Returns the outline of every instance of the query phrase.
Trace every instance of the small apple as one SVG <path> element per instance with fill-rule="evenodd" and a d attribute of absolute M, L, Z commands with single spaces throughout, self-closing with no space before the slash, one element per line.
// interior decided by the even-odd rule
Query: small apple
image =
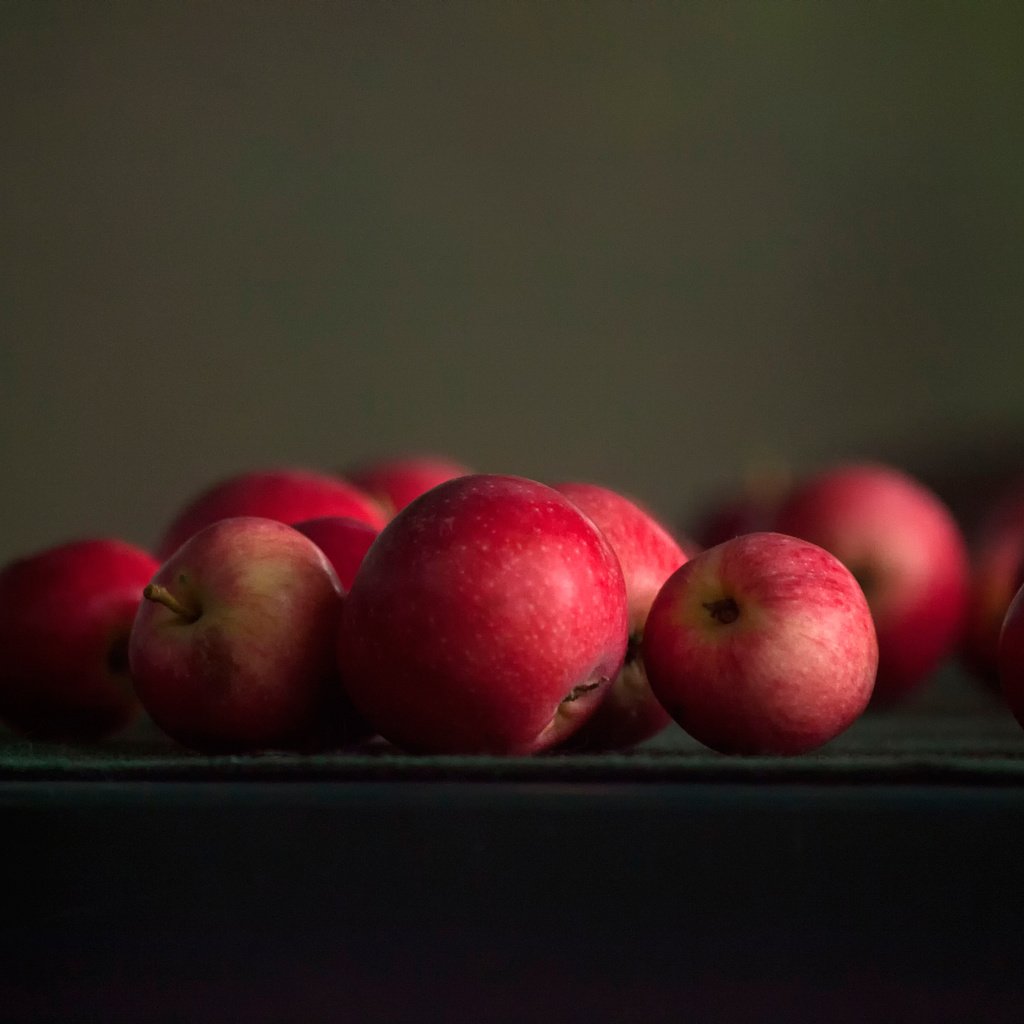
<path fill-rule="evenodd" d="M 345 474 L 347 478 L 362 490 L 374 497 L 391 517 L 416 498 L 439 484 L 472 472 L 467 466 L 446 457 L 419 455 L 376 460 L 357 467 Z"/>
<path fill-rule="evenodd" d="M 511 476 L 468 475 L 440 484 L 407 506 L 384 528 L 365 557 L 346 600 L 338 639 L 338 663 L 352 702 L 389 742 L 413 752 L 528 754 L 560 743 L 592 713 L 621 667 L 627 643 L 626 591 L 618 559 L 598 528 L 566 497 L 539 482 Z"/>
<path fill-rule="evenodd" d="M 618 749 L 635 745 L 659 733 L 671 720 L 650 689 L 639 653 L 645 622 L 653 600 L 668 577 L 686 561 L 687 557 L 679 543 L 653 515 L 634 501 L 610 489 L 584 482 L 555 483 L 555 489 L 569 498 L 599 527 L 618 557 L 625 579 L 630 640 L 624 664 L 597 710 L 567 742 L 574 749 Z"/>
<path fill-rule="evenodd" d="M 700 553 L 677 570 L 662 587 L 648 615 L 641 652 L 653 692 L 681 727 L 702 743 L 723 753 L 793 755 L 815 749 L 843 731 L 863 712 L 871 696 L 878 660 L 876 635 L 867 602 L 856 580 L 838 559 L 814 544 L 777 533 L 766 532 L 743 535 Z"/>
<path fill-rule="evenodd" d="M 334 643 L 343 600 L 340 585 L 324 553 L 308 538 L 278 521 L 254 517 L 220 519 L 192 536 L 161 567 L 147 587 L 130 635 L 129 661 L 138 697 L 156 724 L 181 744 L 205 752 L 315 747 L 344 726 L 333 719 L 343 705 L 334 657 Z"/>
<path fill-rule="evenodd" d="M 1018 481 L 999 496 L 982 519 L 971 551 L 971 581 L 966 624 L 961 653 L 963 661 L 968 669 L 987 682 L 998 682 L 998 654 L 1000 631 L 1011 601 L 1024 580 L 1024 483 Z"/>
<path fill-rule="evenodd" d="M 287 523 L 325 516 L 343 516 L 355 518 L 379 529 L 385 522 L 384 512 L 372 498 L 347 481 L 315 471 L 299 469 L 274 469 L 247 472 L 223 480 L 199 495 L 179 512 L 165 532 L 157 548 L 160 559 L 166 559 L 183 543 L 204 527 L 220 519 L 247 516 L 273 519 Z"/>
<path fill-rule="evenodd" d="M 317 544 L 329 560 L 345 592 L 350 589 L 356 573 L 366 553 L 380 531 L 369 524 L 347 517 L 329 516 L 312 519 L 292 524 L 294 528 Z"/>
<path fill-rule="evenodd" d="M 776 518 L 775 529 L 819 544 L 841 560 L 863 586 L 875 623 L 880 648 L 876 696 L 884 701 L 899 698 L 924 682 L 937 666 L 959 647 L 966 614 L 969 577 L 967 547 L 955 519 L 939 498 L 916 479 L 892 467 L 876 464 L 853 464 L 834 467 L 804 480 L 789 496 Z"/>
<path fill-rule="evenodd" d="M 143 588 L 159 566 L 149 553 L 117 539 L 83 539 L 62 544 L 10 563 L 0 571 L 0 716 L 13 730 L 42 739 L 79 740 L 103 738 L 127 725 L 140 711 L 128 673 L 127 641 Z"/>

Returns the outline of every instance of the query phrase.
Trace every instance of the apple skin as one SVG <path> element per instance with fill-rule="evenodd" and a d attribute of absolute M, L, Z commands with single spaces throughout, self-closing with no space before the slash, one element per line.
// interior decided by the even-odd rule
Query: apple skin
<path fill-rule="evenodd" d="M 1024 580 L 1024 483 L 1018 481 L 995 501 L 979 525 L 971 554 L 971 581 L 966 624 L 961 649 L 961 660 L 973 674 L 990 684 L 998 684 L 998 653 L 1001 629 L 1010 603 Z"/>
<path fill-rule="evenodd" d="M 360 489 L 373 496 L 384 509 L 390 518 L 417 497 L 436 486 L 449 480 L 472 473 L 471 469 L 459 462 L 445 457 L 429 455 L 414 455 L 376 460 L 357 467 L 346 473 L 346 477 Z"/>
<path fill-rule="evenodd" d="M 587 482 L 554 483 L 555 489 L 569 498 L 597 525 L 617 555 L 625 580 L 630 641 L 625 662 L 597 710 L 566 742 L 571 749 L 610 750 L 630 747 L 654 736 L 669 724 L 671 718 L 651 691 L 639 654 L 644 627 L 649 610 L 660 588 L 672 573 L 688 560 L 686 553 L 664 526 L 648 511 L 633 500 L 610 489 Z"/>
<path fill-rule="evenodd" d="M 792 485 L 792 475 L 788 467 L 772 463 L 752 466 L 745 474 L 740 485 L 734 490 L 720 496 L 707 507 L 694 526 L 692 532 L 698 550 L 709 548 L 737 536 L 747 533 L 771 530 L 780 507 Z M 691 556 L 697 551 L 687 548 Z"/>
<path fill-rule="evenodd" d="M 366 553 L 380 531 L 368 524 L 349 517 L 328 516 L 303 521 L 292 524 L 294 528 L 317 544 L 329 560 L 345 592 L 349 591 L 357 571 Z"/>
<path fill-rule="evenodd" d="M 130 636 L 129 661 L 138 697 L 156 724 L 172 738 L 192 749 L 213 752 L 316 748 L 345 727 L 333 718 L 344 707 L 334 659 L 334 643 L 343 600 L 340 584 L 324 553 L 309 539 L 288 525 L 257 517 L 220 519 L 191 537 L 157 571 L 138 610 Z M 155 588 L 164 588 L 190 615 L 182 615 L 161 603 Z"/>
<path fill-rule="evenodd" d="M 897 700 L 922 684 L 943 660 L 959 648 L 968 609 L 969 564 L 965 541 L 951 513 L 936 495 L 909 475 L 886 465 L 865 463 L 835 466 L 805 480 L 792 492 L 777 516 L 775 529 L 817 543 L 838 557 L 857 577 L 865 591 L 875 621 L 880 655 L 875 695 L 881 702 Z"/>
<path fill-rule="evenodd" d="M 775 532 L 745 534 L 696 555 L 669 578 L 655 599 L 648 617 L 641 649 L 652 690 L 680 726 L 700 742 L 722 753 L 795 755 L 815 749 L 845 730 L 864 710 L 871 697 L 878 660 L 878 647 L 871 614 L 859 584 L 841 562 L 819 546 Z"/>
<path fill-rule="evenodd" d="M 530 754 L 556 745 L 583 723 L 621 667 L 627 644 L 626 590 L 618 560 L 598 528 L 563 495 L 539 482 L 518 477 L 476 474 L 442 483 L 409 504 L 384 528 L 367 554 L 345 603 L 338 640 L 338 666 L 354 704 L 388 741 L 405 750 L 424 753 Z"/>
<path fill-rule="evenodd" d="M 999 683 L 1005 701 L 1019 723 L 1024 727 L 1024 587 L 1020 587 L 1011 601 L 1004 617 L 999 636 L 996 665 Z"/>
<path fill-rule="evenodd" d="M 146 583 L 159 567 L 151 554 L 117 539 L 91 538 L 71 541 L 11 562 L 0 571 L 0 650 L 3 654 L 0 676 L 0 716 L 13 730 L 42 740 L 96 740 L 122 729 L 136 717 L 140 709 L 128 675 L 127 654 L 128 635 Z"/>
<path fill-rule="evenodd" d="M 384 512 L 372 498 L 347 481 L 311 470 L 284 468 L 246 472 L 221 481 L 200 494 L 180 510 L 165 532 L 157 548 L 160 559 L 165 560 L 183 543 L 206 526 L 220 519 L 236 517 L 260 517 L 289 523 L 326 516 L 351 517 L 380 529 L 386 520 Z"/>

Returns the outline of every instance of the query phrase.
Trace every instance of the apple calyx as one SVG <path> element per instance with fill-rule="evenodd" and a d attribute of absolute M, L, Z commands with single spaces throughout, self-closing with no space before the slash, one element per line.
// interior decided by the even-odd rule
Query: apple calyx
<path fill-rule="evenodd" d="M 187 623 L 193 623 L 199 619 L 202 613 L 201 609 L 185 604 L 165 587 L 159 584 L 150 583 L 143 589 L 143 598 L 163 605 L 183 619 Z"/>
<path fill-rule="evenodd" d="M 736 601 L 731 597 L 726 597 L 715 601 L 703 602 L 702 606 L 707 610 L 712 619 L 724 625 L 732 624 L 740 617 L 740 610 Z"/>
<path fill-rule="evenodd" d="M 601 686 L 603 682 L 608 682 L 605 679 L 593 682 L 580 684 L 572 688 L 568 694 L 562 699 L 561 704 L 566 704 L 574 702 L 587 693 Z"/>

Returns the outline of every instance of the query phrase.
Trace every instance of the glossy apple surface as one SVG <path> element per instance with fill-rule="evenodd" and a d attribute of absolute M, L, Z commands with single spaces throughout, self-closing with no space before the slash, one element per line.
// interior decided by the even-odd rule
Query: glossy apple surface
<path fill-rule="evenodd" d="M 568 742 L 575 749 L 617 749 L 632 746 L 654 736 L 670 722 L 670 717 L 651 691 L 639 653 L 646 618 L 656 595 L 668 577 L 686 561 L 687 557 L 679 543 L 651 513 L 631 499 L 608 488 L 585 482 L 556 483 L 554 488 L 574 502 L 601 530 L 618 557 L 625 581 L 630 640 L 624 664 L 597 710 Z"/>
<path fill-rule="evenodd" d="M 158 726 L 185 746 L 207 751 L 235 751 L 316 746 L 342 726 L 330 718 L 340 713 L 334 645 L 342 602 L 341 586 L 323 552 L 310 540 L 286 524 L 255 517 L 236 517 L 217 521 L 194 535 L 164 563 L 146 590 L 130 635 L 129 660 L 137 696 Z"/>
<path fill-rule="evenodd" d="M 289 523 L 326 516 L 342 516 L 354 518 L 378 529 L 384 524 L 385 515 L 377 503 L 354 485 L 340 478 L 308 470 L 294 469 L 273 469 L 242 473 L 219 482 L 193 499 L 176 516 L 165 532 L 157 548 L 160 558 L 165 560 L 183 543 L 204 527 L 220 519 L 236 517 L 261 517 Z"/>
<path fill-rule="evenodd" d="M 525 754 L 555 746 L 583 723 L 621 667 L 627 643 L 626 591 L 618 560 L 604 536 L 566 497 L 539 482 L 510 476 L 469 475 L 443 483 L 406 506 L 380 534 L 366 556 L 346 600 L 338 646 L 339 667 L 354 704 L 388 741 L 415 752 Z"/>
<path fill-rule="evenodd" d="M 362 490 L 373 496 L 390 515 L 399 511 L 417 497 L 441 483 L 472 473 L 470 468 L 454 460 L 438 456 L 407 456 L 377 460 L 364 464 L 346 473 L 346 477 Z"/>
<path fill-rule="evenodd" d="M 69 740 L 97 739 L 125 727 L 140 711 L 128 673 L 127 640 L 143 589 L 159 566 L 146 551 L 116 539 L 84 539 L 63 544 L 12 562 L 0 572 L 0 718 L 18 732 L 40 738 Z"/>
<path fill-rule="evenodd" d="M 292 524 L 294 528 L 317 544 L 328 558 L 344 590 L 349 590 L 366 553 L 378 534 L 378 529 L 366 523 L 347 517 L 328 516 L 303 521 Z"/>
<path fill-rule="evenodd" d="M 807 539 L 829 550 L 853 572 L 865 591 L 875 622 L 880 649 L 876 696 L 884 701 L 898 698 L 925 682 L 933 671 L 959 647 L 966 616 L 969 574 L 967 548 L 958 525 L 940 499 L 915 479 L 891 467 L 867 463 L 833 467 L 806 480 L 787 498 L 776 520 L 776 530 Z"/>
<path fill-rule="evenodd" d="M 695 556 L 672 575 L 657 595 L 648 617 L 641 650 L 653 692 L 682 728 L 704 744 L 723 753 L 793 755 L 815 749 L 842 732 L 863 712 L 871 696 L 878 659 L 877 641 L 868 605 L 857 582 L 839 560 L 817 545 L 776 533 L 752 533 L 735 538 Z"/>

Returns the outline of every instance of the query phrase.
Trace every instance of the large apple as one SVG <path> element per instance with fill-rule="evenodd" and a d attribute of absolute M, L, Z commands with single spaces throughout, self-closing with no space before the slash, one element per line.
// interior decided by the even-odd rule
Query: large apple
<path fill-rule="evenodd" d="M 863 712 L 871 696 L 878 660 L 877 640 L 869 608 L 858 582 L 840 561 L 819 546 L 776 532 L 746 534 L 700 553 L 677 570 L 662 587 L 648 615 L 642 647 L 643 659 L 654 693 L 683 729 L 706 745 L 726 754 L 798 754 L 814 749 L 841 733 Z"/>
<path fill-rule="evenodd" d="M 971 587 L 962 650 L 963 661 L 972 672 L 989 682 L 998 681 L 997 665 L 1000 631 L 1010 603 L 1024 579 L 1024 483 L 1018 481 L 997 498 L 979 525 L 971 554 Z"/>
<path fill-rule="evenodd" d="M 378 530 L 369 524 L 347 517 L 330 516 L 316 518 L 292 524 L 294 528 L 315 542 L 328 558 L 345 592 L 350 589 L 357 571 L 366 553 L 378 534 Z"/>
<path fill-rule="evenodd" d="M 40 738 L 68 740 L 101 738 L 127 725 L 140 710 L 128 673 L 127 647 L 129 634 L 143 588 L 159 567 L 155 559 L 143 550 L 119 540 L 102 538 L 71 541 L 10 563 L 0 573 L 0 717 L 15 731 Z"/>
<path fill-rule="evenodd" d="M 346 477 L 362 490 L 374 497 L 390 516 L 399 511 L 417 497 L 441 483 L 473 472 L 467 466 L 449 458 L 433 455 L 409 455 L 375 460 L 356 467 L 346 473 Z"/>
<path fill-rule="evenodd" d="M 852 464 L 831 468 L 804 481 L 790 494 L 776 518 L 775 529 L 815 542 L 837 556 L 856 576 L 864 590 L 875 621 L 879 646 L 879 664 L 876 694 L 882 701 L 898 698 L 920 685 L 959 645 L 966 614 L 969 577 L 968 557 L 963 536 L 951 513 L 936 495 L 909 475 L 891 467 L 875 464 Z"/>
<path fill-rule="evenodd" d="M 634 501 L 610 489 L 586 482 L 555 483 L 556 490 L 570 498 L 601 530 L 618 557 L 625 579 L 630 640 L 624 664 L 598 709 L 567 742 L 575 749 L 617 749 L 635 745 L 655 735 L 669 723 L 670 717 L 654 696 L 649 686 L 640 656 L 640 644 L 649 609 L 662 585 L 688 558 L 679 543 L 653 515 Z"/>
<path fill-rule="evenodd" d="M 346 728 L 337 716 L 345 714 L 333 651 L 342 602 L 341 587 L 326 557 L 313 542 L 288 525 L 254 516 L 221 519 L 192 536 L 162 566 L 145 590 L 130 636 L 129 661 L 138 697 L 157 725 L 185 746 L 210 752 L 316 747 Z"/>
<path fill-rule="evenodd" d="M 414 752 L 524 754 L 552 747 L 566 738 L 592 713 L 621 667 L 627 643 L 626 591 L 618 559 L 599 529 L 566 497 L 539 482 L 511 476 L 468 475 L 440 484 L 405 507 L 380 534 L 363 561 L 345 603 L 338 645 L 339 667 L 354 704 L 388 741 Z"/>
<path fill-rule="evenodd" d="M 370 496 L 345 480 L 310 470 L 286 468 L 246 472 L 221 481 L 199 495 L 181 509 L 164 533 L 157 550 L 161 559 L 166 559 L 184 542 L 204 527 L 220 519 L 246 516 L 267 518 L 289 523 L 325 516 L 343 516 L 357 519 L 379 529 L 386 520 L 383 510 Z"/>

